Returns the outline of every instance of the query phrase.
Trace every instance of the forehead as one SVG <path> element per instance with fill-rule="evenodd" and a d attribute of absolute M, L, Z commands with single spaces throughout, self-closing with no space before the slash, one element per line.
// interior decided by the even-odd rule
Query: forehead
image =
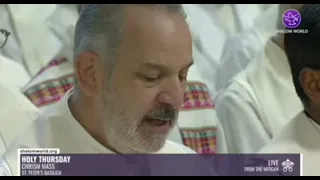
<path fill-rule="evenodd" d="M 190 63 L 192 56 L 192 43 L 189 29 L 183 16 L 179 14 L 167 12 L 161 9 L 157 9 L 151 6 L 133 5 L 129 6 L 126 6 L 125 11 L 124 36 L 120 54 L 127 55 L 126 60 L 130 59 L 129 63 L 133 63 L 137 64 L 141 63 L 150 62 L 162 63 L 163 65 L 178 66 Z"/>

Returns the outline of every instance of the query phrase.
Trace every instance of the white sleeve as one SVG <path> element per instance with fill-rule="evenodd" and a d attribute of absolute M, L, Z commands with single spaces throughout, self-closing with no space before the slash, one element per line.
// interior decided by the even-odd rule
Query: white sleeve
<path fill-rule="evenodd" d="M 0 157 L 0 176 L 13 176 L 13 174 L 11 172 L 9 167 L 7 163 L 4 159 Z"/>
<path fill-rule="evenodd" d="M 0 110 L 0 138 L 1 136 L 0 145 L 0 155 L 4 154 L 7 147 L 10 147 L 17 135 L 18 135 L 28 127 L 39 114 L 38 108 L 33 105 L 24 95 L 17 90 L 8 88 L 4 85 L 0 83 L 0 99 L 2 100 L 0 103 L 3 107 Z"/>
<path fill-rule="evenodd" d="M 231 90 L 228 91 L 218 100 L 216 108 L 217 114 L 224 131 L 224 133 L 227 143 L 228 153 L 254 153 L 260 150 L 270 139 L 261 122 L 259 118 L 259 113 L 254 102 L 250 97 L 246 90 L 241 86 L 237 84 L 232 84 L 234 85 Z"/>
<path fill-rule="evenodd" d="M 24 67 L 20 64 L 11 59 L 5 57 L 0 55 L 0 75 L 6 77 L 10 77 L 10 81 L 9 78 L 2 78 L 4 79 L 0 80 L 8 86 L 20 90 L 29 82 L 30 78 L 29 74 L 27 72 Z"/>
<path fill-rule="evenodd" d="M 228 153 L 227 144 L 225 136 L 225 133 L 222 125 L 219 119 L 218 118 L 217 125 L 217 143 L 216 148 L 217 146 L 216 153 L 219 154 L 226 154 Z"/>
<path fill-rule="evenodd" d="M 188 147 L 182 144 L 179 144 L 170 140 L 167 140 L 163 148 L 158 152 L 155 154 L 169 154 L 167 153 L 172 154 L 197 154 L 197 153 Z"/>
<path fill-rule="evenodd" d="M 253 59 L 257 59 L 263 51 L 266 43 L 270 38 L 261 34 L 260 31 L 255 28 L 252 28 L 246 31 L 245 31 L 234 37 L 229 38 L 224 45 L 223 52 L 220 59 L 220 62 L 217 68 L 217 73 L 215 83 L 215 87 L 217 91 L 219 91 L 224 88 L 227 84 L 233 77 L 247 66 Z"/>
<path fill-rule="evenodd" d="M 188 147 L 184 145 L 181 146 L 181 147 L 185 154 L 197 154 L 197 153 Z"/>

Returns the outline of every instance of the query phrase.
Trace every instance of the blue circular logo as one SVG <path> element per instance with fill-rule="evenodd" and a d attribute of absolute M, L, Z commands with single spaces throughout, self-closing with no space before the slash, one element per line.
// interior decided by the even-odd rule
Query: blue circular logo
<path fill-rule="evenodd" d="M 301 15 L 298 10 L 293 9 L 289 9 L 287 10 L 286 10 L 282 16 L 282 21 L 284 25 L 288 28 L 292 29 L 298 27 L 300 25 L 301 21 Z"/>

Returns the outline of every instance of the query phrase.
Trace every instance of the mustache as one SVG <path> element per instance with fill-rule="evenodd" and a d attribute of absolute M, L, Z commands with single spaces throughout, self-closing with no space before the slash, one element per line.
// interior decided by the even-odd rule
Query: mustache
<path fill-rule="evenodd" d="M 149 113 L 148 112 L 147 118 L 152 119 L 154 119 L 166 121 L 176 120 L 178 117 L 178 113 L 179 111 L 177 109 L 170 105 L 163 105 L 154 109 Z"/>

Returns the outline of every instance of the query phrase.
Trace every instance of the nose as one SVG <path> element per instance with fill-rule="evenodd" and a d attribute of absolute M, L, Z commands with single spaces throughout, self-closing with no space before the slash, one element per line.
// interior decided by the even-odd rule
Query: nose
<path fill-rule="evenodd" d="M 160 103 L 164 103 L 169 104 L 178 109 L 181 107 L 184 101 L 184 94 L 186 86 L 186 82 L 182 82 L 178 79 L 174 79 L 176 80 L 173 80 L 169 83 L 166 84 L 161 92 L 159 93 L 158 100 Z"/>

